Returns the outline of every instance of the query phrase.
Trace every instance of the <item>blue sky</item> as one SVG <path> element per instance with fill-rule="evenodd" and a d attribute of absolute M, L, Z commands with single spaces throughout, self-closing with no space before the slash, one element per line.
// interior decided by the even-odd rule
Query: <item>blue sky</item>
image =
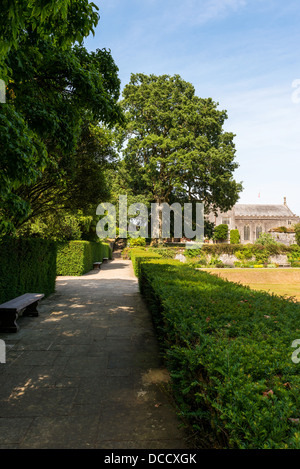
<path fill-rule="evenodd" d="M 131 73 L 179 75 L 194 85 L 197 95 L 203 98 L 210 97 L 219 104 L 219 109 L 226 109 L 229 115 L 224 129 L 235 133 L 236 157 L 239 167 L 234 176 L 236 180 L 243 183 L 244 188 L 239 203 L 281 204 L 285 196 L 292 211 L 300 216 L 299 178 L 300 174 L 300 58 L 299 50 L 300 38 L 300 0 L 184 0 L 92 0 L 99 7 L 100 21 L 95 31 L 95 36 L 89 36 L 84 43 L 88 50 L 109 48 L 118 67 L 122 90 L 129 81 Z"/>

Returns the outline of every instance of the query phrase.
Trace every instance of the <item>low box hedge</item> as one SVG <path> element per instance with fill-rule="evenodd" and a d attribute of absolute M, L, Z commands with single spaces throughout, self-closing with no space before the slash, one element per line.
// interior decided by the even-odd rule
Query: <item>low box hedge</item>
<path fill-rule="evenodd" d="M 143 260 L 148 259 L 152 259 L 161 258 L 161 256 L 160 255 L 155 253 L 156 252 L 149 251 L 143 248 L 138 248 L 134 249 L 130 249 L 129 254 L 129 256 L 132 262 L 134 272 L 137 277 L 139 277 L 140 271 L 140 264 Z"/>
<path fill-rule="evenodd" d="M 300 364 L 292 362 L 292 342 L 300 338 L 300 304 L 288 299 L 262 292 L 254 291 L 247 287 L 227 281 L 206 272 L 196 271 L 190 267 L 176 261 L 158 260 L 147 260 L 140 263 L 139 281 L 140 289 L 151 311 L 168 368 L 171 374 L 174 393 L 182 417 L 187 420 L 200 437 L 207 431 L 212 432 L 219 445 L 224 448 L 253 449 L 300 449 Z"/>
<path fill-rule="evenodd" d="M 57 243 L 57 275 L 62 276 L 80 276 L 93 269 L 93 263 L 98 261 L 102 262 L 104 257 L 111 258 L 112 254 L 109 244 L 101 242 L 94 242 L 79 240 L 81 241 L 70 241 Z"/>
<path fill-rule="evenodd" d="M 0 304 L 28 292 L 35 293 L 43 293 L 47 296 L 55 291 L 56 267 L 56 242 L 40 239 L 9 238 L 0 242 Z"/>

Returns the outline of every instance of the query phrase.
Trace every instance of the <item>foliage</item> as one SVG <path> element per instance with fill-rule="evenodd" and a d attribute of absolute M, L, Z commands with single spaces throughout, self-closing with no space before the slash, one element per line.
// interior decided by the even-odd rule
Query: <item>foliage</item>
<path fill-rule="evenodd" d="M 75 216 L 66 212 L 64 213 L 51 213 L 44 217 L 36 217 L 33 222 L 27 222 L 17 231 L 18 237 L 37 237 L 45 239 L 50 239 L 57 241 L 80 240 L 82 233 L 80 226 L 79 219 Z"/>
<path fill-rule="evenodd" d="M 75 152 L 67 166 L 63 168 L 59 165 L 56 170 L 52 169 L 45 170 L 42 177 L 34 184 L 27 186 L 21 188 L 20 194 L 30 205 L 31 212 L 28 218 L 34 223 L 36 218 L 40 218 L 46 222 L 48 217 L 54 210 L 56 213 L 68 211 L 80 213 L 84 212 L 86 216 L 94 218 L 93 228 L 95 237 L 96 215 L 95 217 L 96 207 L 100 201 L 107 200 L 110 192 L 109 185 L 105 174 L 106 168 L 113 164 L 115 156 L 110 130 L 105 128 L 93 126 L 86 122 L 81 129 L 81 134 Z M 61 170 L 63 174 L 59 176 Z M 92 236 L 91 232 L 88 236 Z"/>
<path fill-rule="evenodd" d="M 277 227 L 271 230 L 271 231 L 276 232 L 282 233 L 286 233 L 292 230 L 290 229 L 285 226 L 279 226 L 281 227 Z"/>
<path fill-rule="evenodd" d="M 227 239 L 228 235 L 228 225 L 226 224 L 221 224 L 217 226 L 214 229 L 213 239 L 217 241 L 223 241 Z"/>
<path fill-rule="evenodd" d="M 213 238 L 213 234 L 215 226 L 215 224 L 214 223 L 209 221 L 210 220 L 205 219 L 204 222 L 204 237 L 208 239 L 212 239 Z"/>
<path fill-rule="evenodd" d="M 300 267 L 300 246 L 296 245 L 294 245 L 291 250 L 288 254 L 288 260 L 291 264 L 291 267 Z"/>
<path fill-rule="evenodd" d="M 0 140 L 1 144 L 0 167 L 0 218 L 4 211 L 9 214 L 0 224 L 0 238 L 7 232 L 11 231 L 18 219 L 24 219 L 28 213 L 29 207 L 27 203 L 19 196 L 14 192 L 23 184 L 27 184 L 28 181 L 35 182 L 41 175 L 46 163 L 46 150 L 44 145 L 38 138 L 36 133 L 30 129 L 22 116 L 16 112 L 13 106 L 7 105 L 0 105 Z"/>
<path fill-rule="evenodd" d="M 233 229 L 231 230 L 230 231 L 230 243 L 233 244 L 239 244 L 240 240 L 240 235 L 238 230 L 237 229 Z"/>
<path fill-rule="evenodd" d="M 129 238 L 127 242 L 127 245 L 131 247 L 142 246 L 146 246 L 146 239 L 141 237 L 136 237 L 138 238 Z"/>
<path fill-rule="evenodd" d="M 235 252 L 235 256 L 242 261 L 251 259 L 253 256 L 253 250 L 249 247 L 241 250 L 239 250 Z"/>
<path fill-rule="evenodd" d="M 255 242 L 256 245 L 269 246 L 278 244 L 271 234 L 267 233 L 261 233 L 259 236 L 259 237 Z"/>
<path fill-rule="evenodd" d="M 27 6 L 21 1 L 11 9 L 7 1 L 2 9 L 3 18 L 8 14 L 12 20 L 8 28 L 0 22 L 0 32 L 10 34 L 10 28 L 15 28 L 14 21 L 23 25 L 20 35 L 16 32 L 16 42 L 5 55 L 3 67 L 7 75 L 7 105 L 1 107 L 0 122 L 0 140 L 4 147 L 0 162 L 2 176 L 0 212 L 2 232 L 9 232 L 31 217 L 39 215 L 47 210 L 73 207 L 85 209 L 89 203 L 98 204 L 96 198 L 106 193 L 103 174 L 103 161 L 112 156 L 107 151 L 107 138 L 105 129 L 99 134 L 96 124 L 101 122 L 103 128 L 122 121 L 122 113 L 118 103 L 120 86 L 117 68 L 109 51 L 104 49 L 89 53 L 82 45 L 69 44 L 61 45 L 61 32 L 74 39 L 81 34 L 81 26 L 86 32 L 87 25 L 94 21 L 93 8 L 86 0 L 61 0 L 60 7 L 49 0 L 46 10 L 34 0 Z M 97 142 L 98 148 L 104 143 L 101 162 L 94 152 L 90 152 L 91 142 Z M 69 16 L 65 24 L 59 15 L 63 12 Z M 50 31 L 49 27 L 56 25 L 62 28 Z M 18 15 L 18 9 L 25 14 L 22 20 Z M 83 168 L 85 168 L 85 185 L 82 181 Z M 50 17 L 54 7 L 56 14 Z M 37 24 L 38 19 L 42 22 L 42 26 Z M 8 37 L 2 37 L 9 43 Z M 34 29 L 31 22 L 35 22 Z"/>
<path fill-rule="evenodd" d="M 134 272 L 137 277 L 139 277 L 141 263 L 146 259 L 151 259 L 160 258 L 160 255 L 153 251 L 148 251 L 144 249 L 138 248 L 130 250 L 130 251 L 129 255 L 132 262 Z"/>
<path fill-rule="evenodd" d="M 168 247 L 149 247 L 148 250 L 148 252 L 152 252 L 158 254 L 161 258 L 170 259 L 174 258 L 177 253 L 176 251 L 177 251 L 176 249 Z"/>
<path fill-rule="evenodd" d="M 201 255 L 201 249 L 186 249 L 184 253 L 185 257 L 189 258 L 198 257 Z"/>
<path fill-rule="evenodd" d="M 0 256 L 1 260 L 0 267 L 0 303 L 7 301 L 28 292 L 44 293 L 47 296 L 55 291 L 56 267 L 56 246 L 54 242 L 37 239 L 28 239 L 14 238 L 10 237 L 1 241 L 0 246 Z"/>
<path fill-rule="evenodd" d="M 296 238 L 296 242 L 299 247 L 300 245 L 300 223 L 298 223 L 294 225 L 295 234 Z"/>
<path fill-rule="evenodd" d="M 14 53 L 18 48 L 25 34 L 30 34 L 41 39 L 47 39 L 55 37 L 56 43 L 62 48 L 66 47 L 77 41 L 81 43 L 83 39 L 89 35 L 97 25 L 99 19 L 98 8 L 95 4 L 86 0 L 20 0 L 16 1 L 6 0 L 2 0 L 1 6 L 0 29 L 0 56 L 3 57 L 12 49 Z"/>
<path fill-rule="evenodd" d="M 265 249 L 265 247 L 259 244 L 245 244 L 241 245 L 241 244 L 236 245 L 224 243 L 217 243 L 215 244 L 204 244 L 202 249 L 205 254 L 234 254 L 238 251 L 250 251 L 254 255 L 259 250 Z M 292 246 L 287 246 L 280 243 L 275 243 L 277 244 L 268 245 L 267 249 L 272 255 L 288 253 L 293 249 Z"/>
<path fill-rule="evenodd" d="M 235 151 L 233 141 L 233 134 L 223 131 L 223 125 L 227 117 L 226 112 L 217 110 L 217 104 L 210 99 L 203 99 L 196 96 L 194 87 L 179 76 L 132 74 L 130 82 L 124 87 L 122 105 L 126 118 L 126 126 L 120 130 L 120 134 L 126 144 L 123 149 L 124 159 L 132 189 L 138 194 L 151 195 L 155 201 L 171 203 L 178 200 L 205 202 L 207 206 L 229 209 L 237 200 L 242 186 L 233 180 L 232 174 L 238 165 L 234 162 Z"/>
<path fill-rule="evenodd" d="M 151 311 L 166 362 L 172 378 L 172 385 L 181 416 L 192 425 L 194 431 L 201 436 L 211 430 L 221 447 L 244 449 L 300 449 L 300 441 L 298 428 L 300 397 L 300 378 L 297 364 L 292 361 L 292 344 L 296 337 L 295 331 L 299 329 L 300 305 L 294 301 L 252 290 L 239 284 L 232 283 L 202 271 L 197 271 L 179 262 L 162 260 L 146 260 L 141 263 L 139 281 L 140 289 Z"/>
<path fill-rule="evenodd" d="M 82 241 L 77 241 L 61 242 L 57 243 L 57 275 L 69 276 L 79 276 L 93 269 L 93 262 L 103 261 L 103 257 L 111 258 L 111 251 L 109 245 L 106 243 L 100 242 L 91 242 L 80 240 Z"/>

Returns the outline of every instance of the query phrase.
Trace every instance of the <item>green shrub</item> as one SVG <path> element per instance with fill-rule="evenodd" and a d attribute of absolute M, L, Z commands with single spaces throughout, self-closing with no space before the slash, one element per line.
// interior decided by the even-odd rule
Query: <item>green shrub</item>
<path fill-rule="evenodd" d="M 227 240 L 228 236 L 228 225 L 226 224 L 221 224 L 217 226 L 214 229 L 213 239 L 217 241 L 222 241 Z"/>
<path fill-rule="evenodd" d="M 47 296 L 55 291 L 56 269 L 56 246 L 55 242 L 38 239 L 9 238 L 0 242 L 0 303 L 7 301 L 25 293 L 43 293 Z"/>
<path fill-rule="evenodd" d="M 146 239 L 141 237 L 136 237 L 138 238 L 129 238 L 128 241 L 128 246 L 132 247 L 141 246 L 146 246 Z"/>
<path fill-rule="evenodd" d="M 234 229 L 230 230 L 230 244 L 239 244 L 240 240 L 240 235 L 238 230 L 237 229 Z"/>
<path fill-rule="evenodd" d="M 300 246 L 296 245 L 293 245 L 291 251 L 288 253 L 287 258 L 288 256 L 288 260 L 291 264 L 291 267 L 299 267 L 300 265 Z"/>
<path fill-rule="evenodd" d="M 148 260 L 141 263 L 139 282 L 141 291 L 151 311 L 166 362 L 172 378 L 172 384 L 180 415 L 191 424 L 194 434 L 198 432 L 200 439 L 210 429 L 219 445 L 225 448 L 252 449 L 300 449 L 299 415 L 300 399 L 300 382 L 299 365 L 292 361 L 292 342 L 299 337 L 300 304 L 288 299 L 252 290 L 247 287 L 227 281 L 203 271 L 198 271 L 176 261 Z"/>
<path fill-rule="evenodd" d="M 251 249 L 247 248 L 246 248 L 242 250 L 240 250 L 235 252 L 235 256 L 242 261 L 245 261 L 251 259 L 253 257 L 253 253 Z"/>
<path fill-rule="evenodd" d="M 149 247 L 147 252 L 151 252 L 159 255 L 159 256 L 163 258 L 170 259 L 174 258 L 176 254 L 178 249 L 176 249 L 168 247 Z"/>
<path fill-rule="evenodd" d="M 294 225 L 295 234 L 296 240 L 297 245 L 300 246 L 300 223 L 298 223 Z"/>
<path fill-rule="evenodd" d="M 67 242 L 61 242 L 57 243 L 57 275 L 66 276 L 79 276 L 84 274 L 93 268 L 93 263 L 97 261 L 102 261 L 104 256 L 105 257 L 111 258 L 111 251 L 109 245 L 103 242 L 77 241 L 71 241 Z"/>
<path fill-rule="evenodd" d="M 267 233 L 262 233 L 258 236 L 260 237 L 255 241 L 255 244 L 258 244 L 264 246 L 276 245 L 278 244 L 271 234 Z"/>
<path fill-rule="evenodd" d="M 185 249 L 184 256 L 185 254 L 185 257 L 189 258 L 200 257 L 202 253 L 201 249 Z"/>

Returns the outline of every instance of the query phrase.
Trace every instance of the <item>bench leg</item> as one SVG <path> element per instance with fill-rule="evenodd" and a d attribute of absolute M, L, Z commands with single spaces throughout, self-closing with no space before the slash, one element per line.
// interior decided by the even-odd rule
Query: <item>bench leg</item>
<path fill-rule="evenodd" d="M 0 317 L 0 332 L 5 333 L 14 333 L 18 332 L 19 328 L 18 324 L 17 323 L 18 314 L 16 311 L 8 310 L 1 310 Z"/>
<path fill-rule="evenodd" d="M 39 301 L 37 301 L 26 307 L 22 314 L 23 316 L 38 317 L 39 315 L 37 308 Z"/>

